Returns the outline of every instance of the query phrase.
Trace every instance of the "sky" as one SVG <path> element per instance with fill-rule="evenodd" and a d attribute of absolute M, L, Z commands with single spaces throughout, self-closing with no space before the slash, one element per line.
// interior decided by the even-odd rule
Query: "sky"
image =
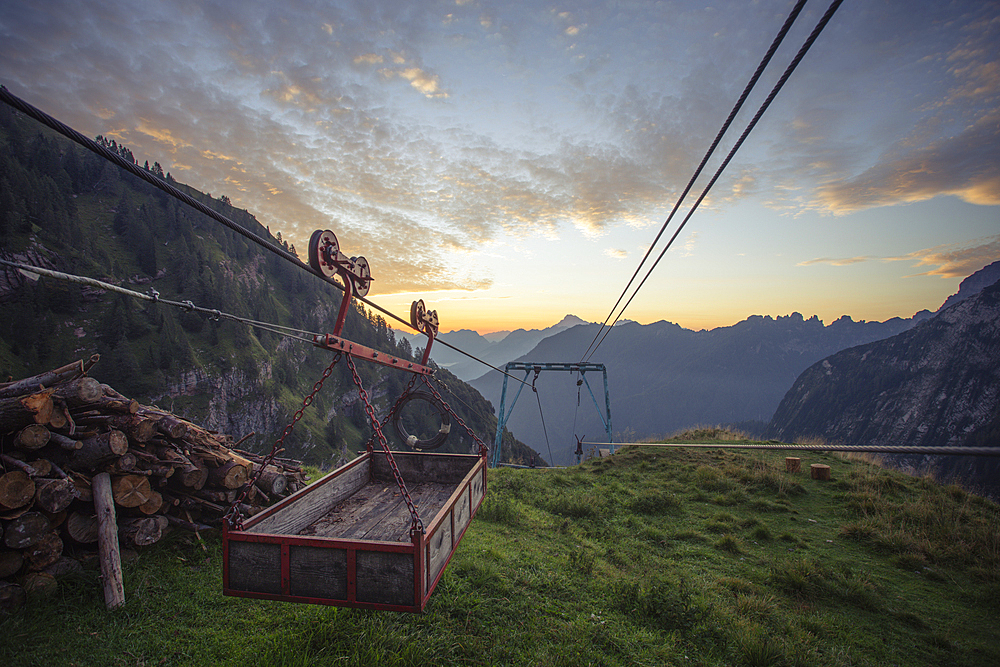
<path fill-rule="evenodd" d="M 783 0 L 645 1 L 402 0 L 378 1 L 3 0 L 0 10 L 0 86 L 88 136 L 104 135 L 128 146 L 141 164 L 158 162 L 176 179 L 248 210 L 304 254 L 315 229 L 334 230 L 345 253 L 367 257 L 374 279 L 368 299 L 404 317 L 415 298 L 439 313 L 441 329 L 508 330 L 551 326 L 567 313 L 601 323 L 608 315 L 795 2 Z M 1000 2 L 846 0 L 622 316 L 643 323 L 667 320 L 694 329 L 728 326 L 753 315 L 817 315 L 828 324 L 844 314 L 859 320 L 883 320 L 939 307 L 965 277 L 1000 257 Z M 661 249 L 829 4 L 811 0 L 653 253 Z"/>

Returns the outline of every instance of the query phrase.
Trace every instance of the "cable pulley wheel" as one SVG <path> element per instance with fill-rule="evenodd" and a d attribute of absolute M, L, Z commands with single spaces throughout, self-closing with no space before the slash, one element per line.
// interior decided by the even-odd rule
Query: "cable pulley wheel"
<path fill-rule="evenodd" d="M 437 336 L 439 325 L 439 320 L 436 311 L 428 311 L 422 299 L 411 303 L 410 315 L 411 325 L 421 333 L 433 337 Z"/>
<path fill-rule="evenodd" d="M 370 267 L 365 257 L 360 256 L 358 257 L 352 257 L 351 260 L 354 264 L 355 272 L 360 278 L 352 278 L 355 295 L 362 298 L 368 294 L 372 281 Z"/>
<path fill-rule="evenodd" d="M 393 426 L 400 441 L 413 449 L 422 451 L 435 449 L 444 444 L 450 432 L 450 415 L 444 407 L 430 392 L 416 391 L 408 394 L 402 401 L 393 417 Z M 408 434 L 402 424 L 401 415 L 404 407 L 412 400 L 420 400 L 428 403 L 441 415 L 441 426 L 437 434 L 425 440 L 420 440 L 414 435 Z"/>
<path fill-rule="evenodd" d="M 330 279 L 338 273 L 338 267 L 335 261 L 339 252 L 339 244 L 334 233 L 329 230 L 315 230 L 311 236 L 308 246 L 309 266 L 319 275 Z"/>

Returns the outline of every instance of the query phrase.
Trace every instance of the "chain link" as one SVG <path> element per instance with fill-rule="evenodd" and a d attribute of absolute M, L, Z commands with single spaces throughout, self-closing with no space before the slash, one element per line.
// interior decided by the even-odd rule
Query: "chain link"
<path fill-rule="evenodd" d="M 376 436 L 384 451 L 388 462 L 401 493 L 411 515 L 411 534 L 418 530 L 421 534 L 425 532 L 423 523 L 412 500 L 392 455 L 386 438 L 382 431 L 382 426 L 377 418 L 353 361 L 352 355 L 345 353 L 346 361 L 352 373 L 354 383 L 358 388 L 368 417 L 375 431 Z"/>
<path fill-rule="evenodd" d="M 321 377 L 314 385 L 310 394 L 303 399 L 302 407 L 294 414 L 291 421 L 285 428 L 282 434 L 275 442 L 270 452 L 263 460 L 259 469 L 254 472 L 250 479 L 233 503 L 224 519 L 230 527 L 239 530 L 243 530 L 243 518 L 238 508 L 241 503 L 246 499 L 254 485 L 260 477 L 265 469 L 283 449 L 284 440 L 292 433 L 295 425 L 302 417 L 305 411 L 312 403 L 325 382 L 330 376 L 341 357 L 341 353 L 337 351 L 331 364 L 326 368 Z M 348 355 L 349 363 L 353 372 L 353 366 Z"/>
<path fill-rule="evenodd" d="M 396 413 L 413 388 L 418 374 L 411 374 L 411 378 L 407 386 L 397 399 L 395 403 L 388 413 L 378 426 L 383 430 Z M 373 449 L 373 443 L 376 437 L 374 433 L 366 443 L 366 448 L 370 453 Z"/>
<path fill-rule="evenodd" d="M 443 397 L 431 383 L 426 376 L 421 376 L 424 382 L 428 388 L 445 409 L 479 446 L 479 451 L 481 456 L 485 456 L 489 453 L 489 448 L 451 407 Z M 447 387 L 442 381 L 438 380 L 446 389 Z"/>

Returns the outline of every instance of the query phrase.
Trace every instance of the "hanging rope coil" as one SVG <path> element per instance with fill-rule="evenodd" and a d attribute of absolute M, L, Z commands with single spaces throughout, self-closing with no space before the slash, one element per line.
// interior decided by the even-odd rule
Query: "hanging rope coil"
<path fill-rule="evenodd" d="M 445 443 L 451 430 L 451 422 L 449 413 L 434 397 L 430 392 L 420 391 L 405 393 L 393 416 L 393 426 L 399 439 L 414 450 L 422 451 L 436 449 Z M 402 423 L 402 409 L 410 402 L 415 400 L 424 401 L 432 406 L 439 414 L 441 421 L 441 426 L 436 434 L 430 438 L 421 440 L 416 436 L 407 433 Z"/>

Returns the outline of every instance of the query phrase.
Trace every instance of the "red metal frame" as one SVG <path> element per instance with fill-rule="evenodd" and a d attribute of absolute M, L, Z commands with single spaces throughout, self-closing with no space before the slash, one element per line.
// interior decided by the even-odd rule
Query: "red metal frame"
<path fill-rule="evenodd" d="M 432 375 L 435 370 L 426 365 L 418 363 L 406 360 L 345 339 L 333 334 L 314 336 L 313 344 L 324 349 L 348 353 L 357 358 L 376 363 L 392 368 L 396 368 L 422 375 Z"/>
<path fill-rule="evenodd" d="M 338 250 L 327 249 L 326 265 L 334 265 L 344 284 L 344 292 L 332 334 L 314 335 L 313 342 L 315 346 L 345 354 L 377 434 L 380 438 L 389 464 L 413 517 L 409 543 L 248 532 L 253 527 L 375 456 L 371 441 L 364 454 L 310 486 L 304 488 L 242 524 L 223 520 L 223 594 L 230 596 L 397 611 L 422 611 L 486 494 L 486 451 L 482 443 L 478 459 L 453 492 L 425 532 L 370 405 L 352 361 L 355 357 L 427 377 L 435 371 L 427 365 L 437 328 L 435 312 L 432 325 L 421 327 L 411 307 L 411 323 L 429 338 L 420 363 L 396 357 L 340 337 L 354 293 L 353 259 L 347 266 Z M 375 552 L 405 554 L 412 557 L 413 584 L 411 604 L 397 604 L 406 598 L 391 594 L 380 597 L 391 602 L 372 602 L 379 597 L 366 588 L 364 601 L 358 601 L 358 552 Z M 309 547 L 342 551 L 344 574 L 340 574 L 340 553 L 315 562 L 307 554 L 296 572 L 304 578 L 293 582 L 292 547 Z M 272 544 L 279 547 L 278 563 L 274 562 L 274 550 L 241 548 L 237 556 L 242 566 L 237 577 L 238 590 L 232 587 L 230 564 L 233 545 L 240 543 Z M 308 577 L 329 575 L 334 588 L 320 587 L 312 592 L 328 596 L 296 595 L 291 592 L 315 581 Z M 446 515 L 449 519 L 450 544 L 431 545 Z M 275 564 L 280 569 L 278 582 L 267 576 L 256 586 L 250 582 L 247 575 L 272 571 Z M 474 501 L 472 482 L 481 476 L 482 494 Z M 460 508 L 465 522 L 460 534 L 456 535 L 456 512 Z M 322 385 L 322 379 L 302 405 L 304 410 Z M 286 436 L 301 414 L 301 409 L 285 432 Z M 313 266 L 317 272 L 326 273 L 321 266 Z M 368 290 L 358 288 L 358 294 L 363 295 Z M 310 263 L 314 251 L 310 241 Z M 436 560 L 432 573 L 432 555 Z M 329 375 L 332 365 L 322 378 Z"/>

